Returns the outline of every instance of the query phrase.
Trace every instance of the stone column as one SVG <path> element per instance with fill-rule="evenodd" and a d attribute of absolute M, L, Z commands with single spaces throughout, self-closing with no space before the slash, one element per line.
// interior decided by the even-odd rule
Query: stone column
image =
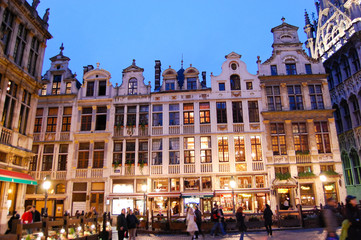
<path fill-rule="evenodd" d="M 339 147 L 337 133 L 335 122 L 335 119 L 333 118 L 328 118 L 329 131 L 329 135 L 331 146 L 331 152 L 334 153 L 339 153 Z"/>
<path fill-rule="evenodd" d="M 302 86 L 301 88 L 303 101 L 304 105 L 304 109 L 307 110 L 311 110 L 311 103 L 310 99 L 309 90 L 307 82 L 302 82 Z"/>
<path fill-rule="evenodd" d="M 262 102 L 262 106 L 260 108 L 261 112 L 262 110 L 266 111 L 268 110 L 267 101 L 266 85 L 263 82 L 261 85 L 260 83 L 261 90 Z"/>
<path fill-rule="evenodd" d="M 107 109 L 106 126 L 106 127 L 105 131 L 109 132 L 109 131 L 113 132 L 114 128 L 112 123 L 113 123 L 112 119 L 114 118 L 111 113 L 112 112 L 111 109 L 111 105 L 106 105 Z M 137 114 L 137 123 L 138 125 L 138 121 L 139 115 L 140 114 Z M 138 113 L 139 113 L 139 105 L 137 107 L 137 113 Z"/>
<path fill-rule="evenodd" d="M 82 107 L 80 106 L 78 106 L 78 113 L 73 115 L 72 116 L 73 119 L 73 116 L 78 116 L 76 124 L 76 129 L 73 130 L 77 131 L 81 131 L 81 125 L 82 111 Z"/>
<path fill-rule="evenodd" d="M 26 38 L 26 45 L 24 51 L 23 58 L 21 64 L 22 68 L 23 66 L 24 71 L 28 72 L 28 66 L 29 56 L 31 45 L 32 39 L 34 36 L 34 34 L 30 29 Z"/>
<path fill-rule="evenodd" d="M 289 110 L 289 104 L 287 88 L 287 84 L 285 83 L 281 83 L 280 86 L 280 94 L 281 98 L 282 110 Z"/>
<path fill-rule="evenodd" d="M 286 143 L 287 155 L 288 155 L 294 156 L 295 152 L 294 154 L 295 147 L 294 149 L 294 142 L 292 126 L 292 121 L 290 120 L 285 120 L 285 125 Z"/>
<path fill-rule="evenodd" d="M 322 83 L 322 93 L 324 104 L 325 109 L 331 109 L 332 107 L 331 99 L 329 90 L 328 83 L 329 82 L 325 81 L 323 82 Z"/>
<path fill-rule="evenodd" d="M 34 132 L 34 129 L 35 117 L 37 109 L 36 107 L 38 104 L 38 99 L 37 95 L 32 94 L 31 96 L 30 103 L 30 108 L 28 117 L 27 122 L 28 120 L 27 130 L 26 128 L 25 134 L 32 136 Z"/>
<path fill-rule="evenodd" d="M 11 124 L 13 129 L 17 132 L 19 132 L 19 121 L 21 106 L 21 101 L 24 90 L 23 88 L 19 88 L 18 95 L 17 93 L 18 98 L 18 102 L 17 100 L 16 103 L 15 107 L 13 106 L 15 108 L 14 111 L 13 116 L 13 120 Z"/>
<path fill-rule="evenodd" d="M 265 148 L 267 152 L 272 151 L 272 144 L 271 129 L 270 122 L 269 120 L 265 120 L 263 121 L 265 128 L 265 132 L 267 148 Z M 263 147 L 264 149 L 264 146 Z"/>
<path fill-rule="evenodd" d="M 312 119 L 307 119 L 307 124 L 308 138 L 308 142 L 311 155 L 316 155 L 318 154 L 318 150 L 317 146 L 316 137 L 314 126 L 314 120 Z"/>
<path fill-rule="evenodd" d="M 19 18 L 17 17 L 15 17 L 14 21 L 14 25 L 12 33 L 10 37 L 9 44 L 8 52 L 9 58 L 10 60 L 14 61 L 13 54 L 14 54 L 14 50 L 16 41 L 17 33 L 18 33 L 19 25 L 21 22 Z"/>
<path fill-rule="evenodd" d="M 96 125 L 96 114 L 97 106 L 94 106 L 93 104 L 92 109 L 92 118 L 91 131 L 95 131 Z"/>
<path fill-rule="evenodd" d="M 46 43 L 45 42 L 41 42 L 39 48 L 38 54 L 39 54 L 36 65 L 36 69 L 34 75 L 36 80 L 37 79 L 39 82 L 41 79 L 42 70 L 44 57 L 46 47 Z"/>

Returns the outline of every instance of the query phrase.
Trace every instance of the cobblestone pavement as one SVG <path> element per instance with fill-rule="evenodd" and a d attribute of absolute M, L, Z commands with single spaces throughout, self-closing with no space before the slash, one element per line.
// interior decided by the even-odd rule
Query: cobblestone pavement
<path fill-rule="evenodd" d="M 266 231 L 254 232 L 247 232 L 244 236 L 244 240 L 266 240 L 270 239 L 285 240 L 322 240 L 326 239 L 326 234 L 323 229 L 320 228 L 316 229 L 310 229 L 288 230 L 274 231 L 272 238 L 266 236 Z M 173 239 L 180 240 L 189 240 L 192 238 L 184 234 L 174 235 L 170 234 L 168 235 L 146 234 L 138 234 L 137 240 L 169 240 Z M 231 240 L 239 239 L 239 234 L 235 234 L 231 233 L 226 237 L 217 237 L 213 238 L 215 239 Z M 214 239 L 208 234 L 206 234 L 204 238 L 201 237 L 198 239 L 203 240 Z M 113 230 L 113 240 L 118 240 L 117 233 Z M 337 232 L 340 233 L 340 230 Z"/>

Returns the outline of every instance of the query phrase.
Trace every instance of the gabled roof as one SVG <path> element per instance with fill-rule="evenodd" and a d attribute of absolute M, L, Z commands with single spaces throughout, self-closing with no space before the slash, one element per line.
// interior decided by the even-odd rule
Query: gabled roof
<path fill-rule="evenodd" d="M 241 57 L 242 56 L 238 54 L 232 51 L 232 52 L 225 56 L 226 59 L 240 59 Z"/>
<path fill-rule="evenodd" d="M 128 66 L 127 68 L 123 69 L 123 73 L 130 72 L 144 72 L 144 69 L 137 66 L 136 67 L 135 60 L 134 58 L 133 61 L 132 65 Z"/>
<path fill-rule="evenodd" d="M 289 29 L 293 29 L 297 31 L 299 28 L 295 26 L 289 24 L 285 22 L 282 23 L 282 24 L 271 29 L 271 31 L 272 33 L 277 30 Z"/>
<path fill-rule="evenodd" d="M 57 55 L 51 58 L 50 57 L 51 62 L 58 61 L 56 60 L 63 61 L 69 61 L 70 59 L 70 58 L 63 55 L 63 51 L 64 49 L 63 42 L 60 48 L 60 53 Z"/>

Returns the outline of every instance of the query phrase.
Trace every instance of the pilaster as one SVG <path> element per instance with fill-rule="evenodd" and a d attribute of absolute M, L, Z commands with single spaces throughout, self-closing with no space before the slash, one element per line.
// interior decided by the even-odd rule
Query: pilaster
<path fill-rule="evenodd" d="M 311 154 L 312 155 L 316 155 L 318 154 L 318 150 L 317 145 L 315 132 L 314 127 L 314 120 L 312 119 L 307 119 L 307 127 L 308 137 L 309 147 Z"/>
<path fill-rule="evenodd" d="M 283 111 L 284 110 L 289 110 L 289 103 L 288 99 L 287 84 L 285 83 L 281 83 L 280 86 L 281 102 Z"/>
<path fill-rule="evenodd" d="M 309 93 L 309 90 L 307 82 L 302 82 L 302 96 L 304 105 L 304 109 L 307 110 L 311 110 L 311 105 Z"/>

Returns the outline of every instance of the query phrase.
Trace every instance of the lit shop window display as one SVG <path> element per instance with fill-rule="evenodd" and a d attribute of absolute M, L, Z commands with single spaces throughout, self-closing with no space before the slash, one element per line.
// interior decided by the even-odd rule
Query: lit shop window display
<path fill-rule="evenodd" d="M 332 198 L 336 199 L 336 201 L 338 201 L 336 185 L 335 183 L 324 183 L 324 189 L 325 199 Z"/>
<path fill-rule="evenodd" d="M 153 190 L 157 192 L 167 192 L 168 190 L 168 179 L 156 179 L 154 180 L 153 181 Z"/>
<path fill-rule="evenodd" d="M 314 206 L 315 204 L 315 196 L 314 191 L 313 184 L 302 184 L 301 186 L 300 184 L 301 201 L 301 205 L 304 206 Z"/>
<path fill-rule="evenodd" d="M 153 211 L 156 212 L 163 211 L 161 212 L 165 211 L 165 213 L 168 209 L 168 198 L 164 197 L 155 197 L 153 203 Z"/>
<path fill-rule="evenodd" d="M 112 213 L 113 215 L 117 215 L 121 214 L 121 211 L 124 207 L 125 209 L 129 208 L 133 211 L 134 203 L 133 199 L 113 199 L 112 206 Z"/>
<path fill-rule="evenodd" d="M 117 184 L 114 184 L 113 187 L 113 193 L 133 193 L 134 191 L 134 186 L 133 184 L 121 183 Z"/>

